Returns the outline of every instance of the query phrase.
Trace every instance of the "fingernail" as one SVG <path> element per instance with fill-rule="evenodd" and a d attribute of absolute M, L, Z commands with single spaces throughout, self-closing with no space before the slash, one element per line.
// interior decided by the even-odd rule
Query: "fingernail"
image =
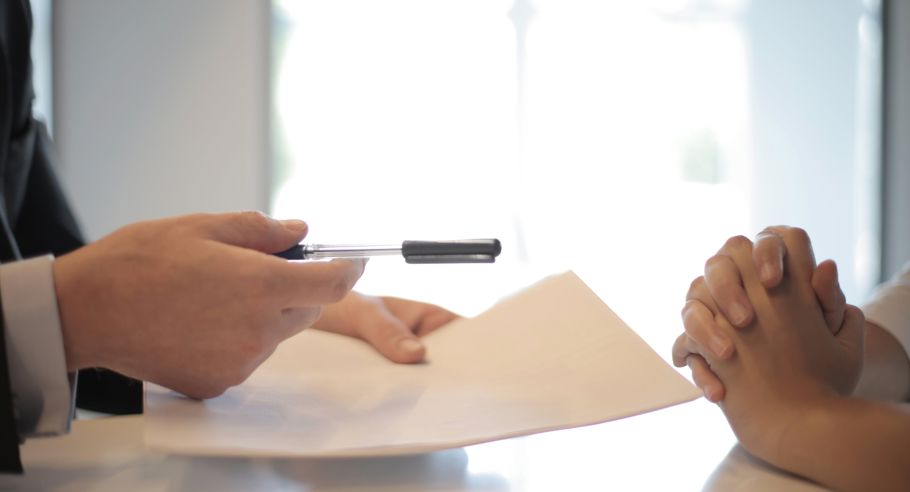
<path fill-rule="evenodd" d="M 761 279 L 762 283 L 766 283 L 775 278 L 776 272 L 774 268 L 771 264 L 766 263 L 762 266 L 761 271 Z"/>
<path fill-rule="evenodd" d="M 724 359 L 726 358 L 728 354 L 730 349 L 730 345 L 725 338 L 718 335 L 714 335 L 716 336 L 712 336 L 709 342 L 711 349 L 714 353 L 717 358 Z"/>
<path fill-rule="evenodd" d="M 294 232 L 301 233 L 307 229 L 307 224 L 303 221 L 295 219 L 290 219 L 286 220 L 281 220 L 282 223 L 285 228 Z"/>
<path fill-rule="evenodd" d="M 737 302 L 733 302 L 730 309 L 731 322 L 735 325 L 740 326 L 745 323 L 748 318 L 749 313 L 747 309 L 741 303 Z"/>
<path fill-rule="evenodd" d="M 398 344 L 399 349 L 404 352 L 411 353 L 420 351 L 424 348 L 422 343 L 416 339 L 411 338 L 402 339 Z"/>

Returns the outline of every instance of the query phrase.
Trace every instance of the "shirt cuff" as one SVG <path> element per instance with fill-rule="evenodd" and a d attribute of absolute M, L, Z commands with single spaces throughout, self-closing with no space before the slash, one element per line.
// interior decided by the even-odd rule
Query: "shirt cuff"
<path fill-rule="evenodd" d="M 0 265 L 0 295 L 2 299 L 6 343 L 14 411 L 20 437 L 64 434 L 69 431 L 74 409 L 75 375 L 67 375 L 65 354 L 52 268 L 53 256 L 46 256 Z"/>
<path fill-rule="evenodd" d="M 898 274 L 875 290 L 870 301 L 862 307 L 866 320 L 879 326 L 890 333 L 900 342 L 906 353 L 910 355 L 910 262 Z"/>

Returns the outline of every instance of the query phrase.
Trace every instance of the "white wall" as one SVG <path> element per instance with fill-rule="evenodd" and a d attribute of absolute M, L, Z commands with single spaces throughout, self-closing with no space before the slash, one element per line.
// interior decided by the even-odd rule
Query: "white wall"
<path fill-rule="evenodd" d="M 54 122 L 62 179 L 89 239 L 95 239 L 121 226 L 137 220 L 198 211 L 222 211 L 267 208 L 268 134 L 267 130 L 270 3 L 266 0 L 85 0 L 75 1 L 54 1 L 55 95 Z"/>

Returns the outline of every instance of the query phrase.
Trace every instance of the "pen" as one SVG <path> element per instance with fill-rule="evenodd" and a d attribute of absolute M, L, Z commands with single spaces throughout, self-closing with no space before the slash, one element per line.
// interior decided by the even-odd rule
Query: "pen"
<path fill-rule="evenodd" d="M 471 240 L 424 241 L 405 240 L 399 245 L 353 245 L 299 244 L 279 253 L 275 253 L 276 256 L 290 260 L 303 260 L 327 258 L 357 258 L 379 256 L 402 255 L 407 263 L 417 264 L 464 263 L 493 263 L 502 250 L 499 239 L 477 239 Z"/>

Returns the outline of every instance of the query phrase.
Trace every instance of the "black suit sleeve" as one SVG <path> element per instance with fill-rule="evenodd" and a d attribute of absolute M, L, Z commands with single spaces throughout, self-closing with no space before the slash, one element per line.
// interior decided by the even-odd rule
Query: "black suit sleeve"
<path fill-rule="evenodd" d="M 27 258 L 49 253 L 60 256 L 81 247 L 83 242 L 78 224 L 70 208 L 54 172 L 52 146 L 43 123 L 32 120 L 31 130 L 34 134 L 32 152 L 30 152 L 31 162 L 25 184 L 25 191 L 21 198 L 21 204 L 13 230 L 22 257 Z"/>

